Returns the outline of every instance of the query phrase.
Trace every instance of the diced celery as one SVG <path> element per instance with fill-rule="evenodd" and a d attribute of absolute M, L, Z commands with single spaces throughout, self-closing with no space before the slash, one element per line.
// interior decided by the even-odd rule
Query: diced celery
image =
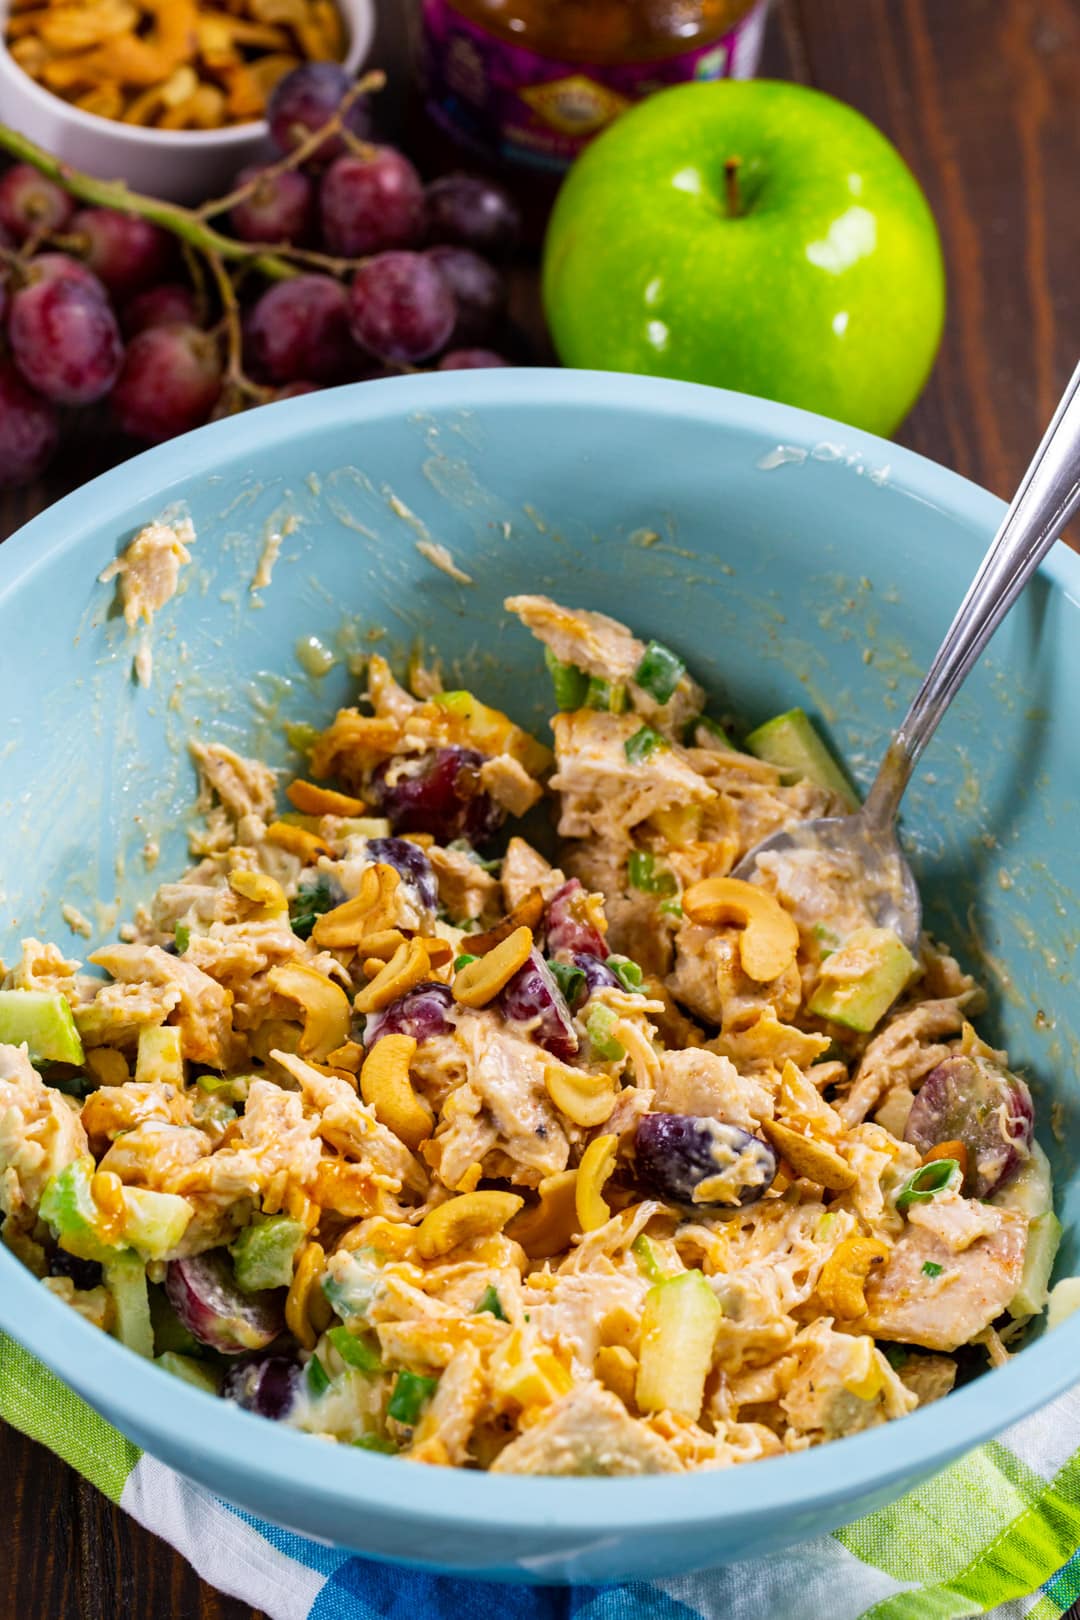
<path fill-rule="evenodd" d="M 234 1273 L 237 1284 L 245 1293 L 280 1287 L 288 1287 L 292 1280 L 295 1256 L 306 1236 L 306 1229 L 303 1223 L 284 1216 L 276 1216 L 244 1228 L 228 1249 L 234 1263 Z"/>
<path fill-rule="evenodd" d="M 32 1063 L 55 1062 L 69 1064 L 82 1064 L 84 1052 L 67 999 L 59 991 L 49 991 L 13 989 L 0 992 L 0 1043 L 15 1045 L 26 1043 Z"/>
<path fill-rule="evenodd" d="M 583 706 L 596 711 L 620 714 L 625 712 L 629 705 L 627 689 L 622 683 L 614 682 L 601 677 L 589 677 L 587 683 Z"/>
<path fill-rule="evenodd" d="M 148 1359 L 154 1359 L 154 1338 L 149 1304 L 145 1266 L 142 1260 L 130 1251 L 124 1251 L 106 1263 L 104 1270 L 105 1286 L 112 1297 L 115 1315 L 115 1336 L 132 1351 Z"/>
<path fill-rule="evenodd" d="M 122 1193 L 124 1212 L 121 1234 L 124 1242 L 130 1245 L 145 1261 L 162 1259 L 177 1247 L 193 1216 L 193 1208 L 186 1199 L 178 1195 L 129 1186 L 125 1186 Z"/>
<path fill-rule="evenodd" d="M 778 767 L 789 780 L 805 779 L 839 796 L 850 811 L 857 807 L 857 797 L 847 777 L 822 740 L 810 719 L 801 708 L 794 708 L 764 723 L 746 738 L 746 748 L 748 752 Z"/>
<path fill-rule="evenodd" d="M 590 679 L 586 672 L 573 664 L 559 660 L 549 648 L 544 649 L 545 664 L 551 676 L 556 707 L 563 712 L 576 710 L 583 706 Z"/>
<path fill-rule="evenodd" d="M 91 1193 L 91 1181 L 96 1169 L 94 1161 L 89 1155 L 83 1155 L 49 1178 L 43 1190 L 38 1209 L 38 1216 L 51 1227 L 62 1249 L 80 1258 L 105 1262 L 119 1253 L 120 1243 L 103 1237 L 101 1229 L 101 1213 Z"/>
<path fill-rule="evenodd" d="M 706 1378 L 710 1370 L 717 1332 L 723 1311 L 717 1298 L 701 1271 L 691 1270 L 656 1284 L 647 1294 L 642 1320 L 639 1365 L 636 1384 L 636 1400 L 641 1412 L 671 1411 L 695 1420 L 700 1416 Z"/>
<path fill-rule="evenodd" d="M 181 1032 L 178 1026 L 162 1025 L 155 1027 L 146 1027 L 139 1031 L 135 1078 L 138 1083 L 165 1083 L 183 1089 L 184 1073 L 181 1042 Z"/>
<path fill-rule="evenodd" d="M 1049 1296 L 1049 1281 L 1062 1232 L 1061 1225 L 1053 1211 L 1049 1210 L 1036 1218 L 1029 1224 L 1023 1270 L 1020 1285 L 1006 1309 L 1013 1318 L 1023 1318 L 1038 1314 L 1046 1307 Z"/>
<path fill-rule="evenodd" d="M 651 639 L 635 671 L 634 679 L 637 685 L 662 705 L 668 703 L 686 670 L 686 666 L 682 659 L 662 643 Z"/>
<path fill-rule="evenodd" d="M 898 935 L 888 928 L 864 927 L 852 932 L 839 948 L 829 953 L 820 970 L 818 981 L 807 1008 L 812 1014 L 860 1033 L 868 1033 L 874 1029 L 915 973 L 918 965 Z"/>
<path fill-rule="evenodd" d="M 155 1357 L 155 1364 L 165 1371 L 202 1390 L 209 1394 L 215 1395 L 219 1393 L 222 1377 L 220 1370 L 208 1363 L 174 1351 L 167 1351 Z"/>

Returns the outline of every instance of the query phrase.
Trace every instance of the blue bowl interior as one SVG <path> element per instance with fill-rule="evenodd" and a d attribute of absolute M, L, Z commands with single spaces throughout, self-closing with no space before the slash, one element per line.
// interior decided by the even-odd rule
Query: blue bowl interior
<path fill-rule="evenodd" d="M 88 951 L 66 931 L 60 903 L 78 906 L 100 940 L 163 878 L 182 870 L 195 781 L 183 744 L 193 734 L 297 766 L 283 735 L 288 721 L 325 722 L 357 689 L 348 662 L 374 647 L 401 662 L 418 644 L 437 653 L 450 676 L 543 733 L 550 693 L 538 646 L 500 607 L 509 592 L 538 591 L 610 613 L 679 650 L 738 731 L 798 702 L 811 712 L 864 785 L 951 617 L 1001 511 L 998 502 L 938 468 L 874 439 L 793 411 L 704 389 L 617 377 L 531 372 L 397 380 L 307 397 L 199 432 L 129 464 L 52 509 L 0 551 L 0 690 L 7 694 L 7 740 L 0 745 L 0 806 L 7 830 L 0 862 L 0 952 L 11 961 L 28 932 Z M 1080 1059 L 1074 829 L 1080 773 L 1075 697 L 1080 690 L 1080 566 L 1065 554 L 1054 559 L 1014 612 L 945 721 L 905 802 L 905 829 L 923 887 L 929 922 L 992 993 L 987 1031 L 1030 1076 L 1040 1109 L 1039 1134 L 1055 1165 L 1065 1232 L 1058 1274 L 1077 1269 L 1080 1196 L 1074 1153 L 1080 1137 L 1071 1074 Z M 191 514 L 198 538 L 179 593 L 153 625 L 154 678 L 148 692 L 132 681 L 133 638 L 97 575 L 143 523 L 176 510 Z M 315 635 L 337 656 L 326 677 L 309 677 L 296 656 L 299 638 Z M 283 535 L 270 586 L 250 591 L 257 560 L 271 533 Z M 472 582 L 460 583 L 421 553 L 441 543 Z M 143 855 L 149 838 L 162 853 L 152 873 Z M 0 1254 L 5 1291 L 14 1262 Z"/>

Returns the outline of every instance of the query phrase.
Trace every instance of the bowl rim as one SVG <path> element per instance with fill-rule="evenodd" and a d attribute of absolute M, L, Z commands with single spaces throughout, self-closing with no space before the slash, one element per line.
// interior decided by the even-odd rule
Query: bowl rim
<path fill-rule="evenodd" d="M 202 1477 L 237 1473 L 266 1500 L 304 1497 L 308 1510 L 373 1501 L 402 1527 L 466 1533 L 479 1522 L 490 1531 L 535 1531 L 538 1543 L 561 1535 L 571 1550 L 587 1540 L 650 1530 L 699 1531 L 719 1522 L 734 1528 L 767 1514 L 834 1511 L 837 1521 L 850 1500 L 925 1477 L 1054 1399 L 1075 1383 L 1080 1357 L 1080 1312 L 999 1368 L 952 1393 L 948 1400 L 862 1434 L 742 1467 L 659 1477 L 607 1479 L 523 1477 L 456 1470 L 450 1491 L 443 1470 L 399 1468 L 396 1461 L 343 1446 L 313 1446 L 310 1436 L 268 1422 L 177 1380 L 79 1318 L 6 1251 L 0 1250 L 0 1326 L 80 1394 L 144 1437 L 148 1449 L 198 1456 Z M 272 454 L 274 444 L 389 415 L 405 417 L 435 409 L 484 410 L 544 405 L 710 422 L 732 434 L 806 448 L 837 447 L 866 467 L 885 468 L 892 489 L 953 519 L 971 538 L 972 563 L 1004 513 L 1004 502 L 970 481 L 906 448 L 829 419 L 774 402 L 701 385 L 621 374 L 530 367 L 385 379 L 314 393 L 206 426 L 111 469 L 46 509 L 0 546 L 0 605 L 40 567 L 76 544 L 85 530 L 118 518 L 118 538 L 131 524 L 124 517 L 142 501 L 165 501 L 193 476 L 247 453 Z M 1039 572 L 1080 609 L 1080 557 L 1059 544 Z M 170 1379 L 167 1415 L 161 1398 L 164 1378 Z M 545 1559 L 521 1563 L 542 1573 Z"/>
<path fill-rule="evenodd" d="M 134 143 L 163 152 L 185 152 L 200 148 L 213 150 L 268 139 L 268 125 L 265 118 L 226 125 L 217 130 L 164 130 L 104 117 L 79 108 L 41 85 L 26 72 L 12 55 L 6 43 L 5 34 L 10 8 L 9 0 L 0 0 L 0 76 L 8 75 L 31 102 L 64 118 L 72 128 L 104 137 L 105 129 L 118 144 Z M 342 13 L 350 34 L 349 47 L 340 65 L 351 75 L 355 75 L 368 56 L 374 38 L 376 21 L 374 0 L 333 0 Z"/>

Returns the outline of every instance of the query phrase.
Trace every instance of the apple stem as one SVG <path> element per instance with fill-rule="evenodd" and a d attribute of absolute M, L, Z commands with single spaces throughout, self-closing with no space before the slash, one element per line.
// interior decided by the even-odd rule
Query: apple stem
<path fill-rule="evenodd" d="M 740 156 L 733 156 L 726 159 L 724 166 L 725 190 L 725 200 L 728 217 L 733 218 L 739 217 L 742 211 L 741 199 L 738 175 L 742 160 Z"/>

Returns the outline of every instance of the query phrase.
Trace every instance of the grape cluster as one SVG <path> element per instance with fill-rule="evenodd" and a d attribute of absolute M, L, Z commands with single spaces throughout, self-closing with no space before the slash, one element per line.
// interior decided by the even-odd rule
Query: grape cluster
<path fill-rule="evenodd" d="M 0 174 L 0 487 L 25 482 L 40 474 L 57 447 L 66 408 L 106 403 L 117 428 L 143 442 L 160 442 L 237 408 L 420 366 L 449 370 L 509 364 L 496 347 L 505 328 L 507 296 L 504 268 L 518 238 L 518 209 L 500 186 L 473 175 L 451 174 L 426 185 L 409 159 L 390 146 L 370 144 L 371 110 L 336 64 L 310 62 L 280 80 L 268 107 L 269 128 L 282 160 L 265 168 L 242 170 L 228 198 L 193 212 L 162 205 L 150 219 L 104 206 L 78 207 L 66 188 L 24 161 Z"/>

